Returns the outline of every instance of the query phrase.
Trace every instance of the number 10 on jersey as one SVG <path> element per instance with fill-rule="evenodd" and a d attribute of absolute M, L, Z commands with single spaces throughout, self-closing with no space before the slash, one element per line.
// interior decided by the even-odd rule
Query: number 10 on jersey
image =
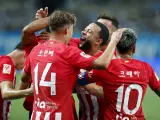
<path fill-rule="evenodd" d="M 124 112 L 124 113 L 129 115 L 133 115 L 138 111 L 141 104 L 142 98 L 142 96 L 143 90 L 141 86 L 137 84 L 133 84 L 129 85 L 125 90 L 124 85 L 124 84 L 120 86 L 115 92 L 119 93 L 118 94 L 117 99 L 116 110 L 121 113 L 122 108 Z M 128 106 L 129 104 L 129 98 L 131 94 L 130 94 L 132 90 L 136 90 L 138 93 L 138 97 L 136 101 L 137 102 L 135 107 L 131 110 L 130 110 Z"/>

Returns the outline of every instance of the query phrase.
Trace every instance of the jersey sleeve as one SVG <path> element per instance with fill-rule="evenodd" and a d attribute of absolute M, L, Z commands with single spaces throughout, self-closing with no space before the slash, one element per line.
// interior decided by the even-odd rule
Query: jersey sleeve
<path fill-rule="evenodd" d="M 31 70 L 30 61 L 30 55 L 29 55 L 26 60 L 25 63 L 24 68 L 24 72 L 29 75 L 31 74 Z"/>
<path fill-rule="evenodd" d="M 76 47 L 68 47 L 65 51 L 63 55 L 64 59 L 70 64 L 71 64 L 76 67 L 79 68 L 86 69 L 90 69 L 93 63 L 96 58 L 95 57 L 91 57 L 91 56 L 86 54 Z"/>
<path fill-rule="evenodd" d="M 158 89 L 159 87 L 160 89 L 160 81 L 157 75 L 154 71 L 152 67 L 148 65 L 148 69 L 149 79 L 149 84 L 150 88 L 154 91 Z"/>
<path fill-rule="evenodd" d="M 6 57 L 2 60 L 1 59 L 0 66 L 1 70 L 0 71 L 0 82 L 5 81 L 9 81 L 13 82 L 15 75 L 15 67 L 11 59 L 12 58 Z"/>

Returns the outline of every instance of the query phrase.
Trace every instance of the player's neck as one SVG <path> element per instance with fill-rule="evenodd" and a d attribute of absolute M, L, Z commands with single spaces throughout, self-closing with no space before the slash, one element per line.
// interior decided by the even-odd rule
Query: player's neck
<path fill-rule="evenodd" d="M 131 59 L 132 57 L 132 53 L 128 53 L 122 54 L 117 51 L 116 50 L 116 54 L 117 58 L 122 59 Z"/>
<path fill-rule="evenodd" d="M 51 35 L 49 40 L 53 40 L 58 41 L 58 42 L 68 44 L 66 42 L 66 38 L 63 36 L 59 34 L 53 34 L 55 35 Z"/>
<path fill-rule="evenodd" d="M 16 58 L 17 54 L 16 56 L 16 50 L 13 51 L 6 56 L 9 56 L 11 58 L 15 66 L 16 64 Z"/>
<path fill-rule="evenodd" d="M 95 55 L 100 52 L 100 47 L 97 47 L 93 46 L 95 47 L 92 46 L 90 50 L 89 50 L 87 54 L 94 56 Z"/>

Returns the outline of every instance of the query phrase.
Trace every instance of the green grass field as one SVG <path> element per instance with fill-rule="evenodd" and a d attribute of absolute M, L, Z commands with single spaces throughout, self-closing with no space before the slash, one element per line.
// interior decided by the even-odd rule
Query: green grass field
<path fill-rule="evenodd" d="M 147 93 L 145 97 L 144 103 L 143 105 L 145 113 L 147 117 L 147 120 L 160 120 L 160 98 L 157 97 L 156 94 L 155 94 L 149 89 L 148 88 Z M 23 103 L 24 99 L 20 99 L 18 100 L 13 100 L 11 115 L 9 120 L 28 120 L 28 113 L 23 107 Z M 77 106 L 78 104 L 78 100 L 75 94 L 74 96 L 76 100 Z M 18 77 L 19 79 L 19 76 Z"/>

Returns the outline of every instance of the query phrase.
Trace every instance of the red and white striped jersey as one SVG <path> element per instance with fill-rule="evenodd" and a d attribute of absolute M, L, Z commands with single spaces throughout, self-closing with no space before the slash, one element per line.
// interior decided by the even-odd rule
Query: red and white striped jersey
<path fill-rule="evenodd" d="M 15 76 L 15 67 L 13 63 L 13 62 L 9 56 L 0 56 L 0 83 L 7 80 L 8 81 L 9 81 L 13 82 L 13 86 L 15 86 L 16 81 Z M 1 94 L 0 97 L 0 120 L 8 120 L 10 114 L 11 102 L 12 101 L 7 100 L 3 100 Z"/>
<path fill-rule="evenodd" d="M 11 103 L 12 105 L 11 101 L 7 100 L 2 100 L 0 104 L 1 108 L 0 106 L 1 116 L 0 115 L 1 120 L 8 120 L 10 115 L 11 107 Z"/>
<path fill-rule="evenodd" d="M 77 95 L 79 99 L 79 120 L 97 120 L 99 111 L 99 105 L 97 99 L 97 97 L 90 94 L 83 88 L 79 86 L 76 86 Z"/>
<path fill-rule="evenodd" d="M 102 119 L 98 117 L 101 115 L 98 115 L 102 113 L 100 112 L 103 112 L 102 107 L 103 106 L 102 103 L 99 102 L 103 101 L 99 99 L 95 96 L 88 93 L 84 88 L 80 86 L 76 86 L 76 89 L 77 95 L 79 99 L 79 120 L 100 120 Z M 102 53 L 103 52 L 100 52 L 98 53 L 93 57 L 99 57 Z M 82 72 L 83 74 L 85 70 L 81 69 L 80 72 L 80 74 L 78 75 L 81 75 Z M 81 76 L 78 76 L 80 77 L 81 77 Z M 98 85 L 100 85 L 99 83 Z"/>

